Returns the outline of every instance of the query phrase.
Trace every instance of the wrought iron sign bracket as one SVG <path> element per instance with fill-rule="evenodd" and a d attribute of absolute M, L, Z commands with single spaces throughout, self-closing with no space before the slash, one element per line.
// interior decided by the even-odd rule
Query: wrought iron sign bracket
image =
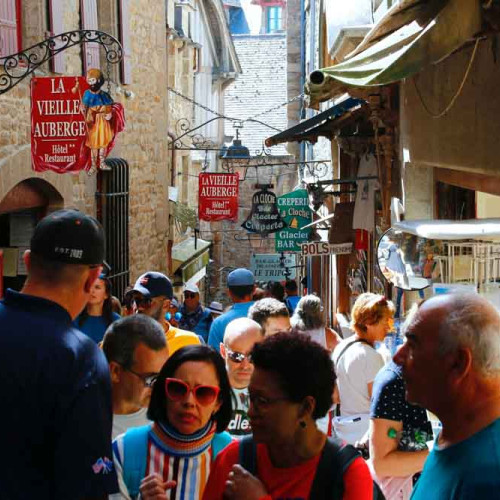
<path fill-rule="evenodd" d="M 86 43 L 96 43 L 104 48 L 107 63 L 112 64 L 118 63 L 122 60 L 123 54 L 123 50 L 119 41 L 111 35 L 102 31 L 92 30 L 75 30 L 56 35 L 48 38 L 39 43 L 34 45 L 15 54 L 0 58 L 0 65 L 3 65 L 4 72 L 0 75 L 0 95 L 7 92 L 35 71 L 35 70 L 58 54 L 72 47 Z"/>

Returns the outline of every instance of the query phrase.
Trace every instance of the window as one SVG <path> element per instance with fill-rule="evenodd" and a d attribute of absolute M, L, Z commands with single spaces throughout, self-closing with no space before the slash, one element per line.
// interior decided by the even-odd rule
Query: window
<path fill-rule="evenodd" d="M 179 36 L 183 37 L 185 36 L 183 28 L 183 8 L 180 6 L 175 6 L 174 15 L 174 28 L 179 35 Z"/>
<path fill-rule="evenodd" d="M 80 0 L 81 24 L 83 30 L 98 30 L 97 4 L 97 0 Z M 86 43 L 82 45 L 84 72 L 85 75 L 90 68 L 100 68 L 100 64 L 99 45 L 96 43 Z"/>
<path fill-rule="evenodd" d="M 62 0 L 49 0 L 48 4 L 49 10 L 49 18 L 50 36 L 58 35 L 64 32 L 63 25 L 63 12 L 64 12 Z M 64 73 L 65 69 L 64 60 L 64 53 L 59 53 L 51 58 L 50 67 L 51 71 L 55 73 Z"/>
<path fill-rule="evenodd" d="M 8 56 L 16 53 L 20 51 L 22 46 L 21 39 L 21 0 L 0 0 L 0 57 Z"/>
<path fill-rule="evenodd" d="M 282 7 L 275 6 L 273 7 L 267 7 L 267 33 L 271 33 L 282 30 Z"/>

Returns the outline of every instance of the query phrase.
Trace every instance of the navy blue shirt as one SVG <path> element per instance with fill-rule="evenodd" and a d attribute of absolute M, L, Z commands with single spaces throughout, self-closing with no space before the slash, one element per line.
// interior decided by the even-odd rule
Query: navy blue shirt
<path fill-rule="evenodd" d="M 373 384 L 370 414 L 371 418 L 378 418 L 402 422 L 403 430 L 399 440 L 399 449 L 406 451 L 415 451 L 427 449 L 426 441 L 432 440 L 432 428 L 427 416 L 425 409 L 407 402 L 405 396 L 405 384 L 402 375 L 402 367 L 391 361 L 378 372 Z"/>
<path fill-rule="evenodd" d="M 111 390 L 108 365 L 102 352 L 93 341 L 74 327 L 68 311 L 51 301 L 7 290 L 5 299 L 0 302 L 0 369 L 1 391 L 0 432 L 0 497 L 11 500 L 23 499 L 64 500 L 103 496 L 118 490 L 112 459 L 111 442 L 112 415 Z"/>

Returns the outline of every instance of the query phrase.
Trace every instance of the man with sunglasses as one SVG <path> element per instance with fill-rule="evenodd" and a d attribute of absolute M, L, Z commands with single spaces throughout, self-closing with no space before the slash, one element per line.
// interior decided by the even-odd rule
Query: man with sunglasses
<path fill-rule="evenodd" d="M 212 320 L 210 312 L 203 307 L 200 302 L 200 292 L 198 286 L 194 284 L 186 284 L 183 294 L 184 296 L 184 301 L 180 309 L 180 312 L 182 316 L 179 322 L 179 327 L 186 330 L 191 331 L 202 337 L 205 343 L 207 341 Z"/>
<path fill-rule="evenodd" d="M 187 345 L 200 344 L 200 339 L 195 333 L 180 329 L 173 326 L 167 321 L 166 316 L 170 309 L 170 305 L 173 298 L 173 288 L 171 282 L 168 277 L 161 273 L 150 271 L 140 276 L 131 291 L 137 308 L 137 312 L 151 317 L 157 321 L 162 325 L 166 335 L 170 356 L 177 350 Z"/>
<path fill-rule="evenodd" d="M 165 335 L 161 326 L 158 322 L 147 316 L 140 314 L 123 318 L 111 324 L 105 334 L 102 347 L 108 361 L 112 385 L 113 421 L 113 439 L 130 428 L 144 426 L 149 422 L 146 416 L 153 385 L 169 354 Z"/>
<path fill-rule="evenodd" d="M 255 279 L 252 272 L 243 268 L 238 268 L 231 272 L 227 278 L 228 294 L 233 303 L 232 308 L 214 320 L 210 328 L 208 340 L 208 344 L 218 350 L 220 349 L 220 344 L 223 340 L 226 327 L 232 321 L 237 318 L 246 317 L 250 308 L 254 303 L 252 298 L 255 288 Z"/>
<path fill-rule="evenodd" d="M 29 251 L 24 256 L 28 276 L 21 293 L 9 290 L 0 305 L 0 363 L 3 381 L 0 420 L 2 432 L 0 459 L 0 497 L 12 500 L 34 498 L 44 500 L 101 499 L 118 490 L 111 449 L 112 408 L 109 370 L 103 353 L 93 341 L 73 326 L 72 322 L 82 310 L 90 297 L 92 285 L 101 273 L 104 256 L 104 232 L 97 220 L 76 210 L 57 210 L 41 220 L 34 230 Z"/>
<path fill-rule="evenodd" d="M 264 337 L 262 327 L 256 322 L 248 318 L 238 318 L 229 323 L 225 331 L 224 340 L 220 345 L 220 352 L 225 361 L 229 380 L 231 385 L 232 415 L 227 430 L 233 436 L 240 438 L 252 432 L 247 414 L 249 407 L 249 398 L 248 387 L 254 367 L 250 360 L 249 355 L 255 343 L 262 341 Z"/>

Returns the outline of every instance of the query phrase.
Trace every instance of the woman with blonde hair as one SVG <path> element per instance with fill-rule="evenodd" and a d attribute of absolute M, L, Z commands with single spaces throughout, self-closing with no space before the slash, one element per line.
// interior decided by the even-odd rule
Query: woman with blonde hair
<path fill-rule="evenodd" d="M 371 293 L 363 293 L 356 301 L 351 312 L 351 325 L 354 331 L 354 335 L 342 341 L 335 349 L 332 356 L 337 376 L 337 385 L 340 401 L 340 417 L 334 418 L 334 429 L 336 434 L 351 444 L 359 441 L 368 430 L 369 424 L 370 400 L 375 377 L 384 364 L 383 356 L 375 350 L 375 344 L 383 341 L 385 337 L 393 327 L 394 305 L 383 296 Z"/>

